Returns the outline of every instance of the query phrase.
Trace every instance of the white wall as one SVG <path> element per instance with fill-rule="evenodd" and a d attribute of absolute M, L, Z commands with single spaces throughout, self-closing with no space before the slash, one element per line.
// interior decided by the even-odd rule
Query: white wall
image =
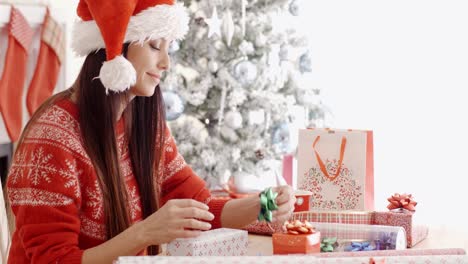
<path fill-rule="evenodd" d="M 418 200 L 417 213 L 426 223 L 443 223 L 462 224 L 468 221 L 465 211 L 468 194 L 466 182 L 468 177 L 467 169 L 468 125 L 466 115 L 468 109 L 466 92 L 468 85 L 468 1 L 444 0 L 435 1 L 407 0 L 382 1 L 370 0 L 337 0 L 317 1 L 303 0 L 302 18 L 309 36 L 313 63 L 313 72 L 310 78 L 310 86 L 322 89 L 323 99 L 331 108 L 334 115 L 333 126 L 341 128 L 362 128 L 374 130 L 376 207 L 383 210 L 387 204 L 386 198 L 394 192 L 410 192 Z"/>

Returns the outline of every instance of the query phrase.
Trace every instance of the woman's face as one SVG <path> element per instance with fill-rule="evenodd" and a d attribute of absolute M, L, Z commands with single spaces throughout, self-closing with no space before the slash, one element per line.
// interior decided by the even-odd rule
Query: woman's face
<path fill-rule="evenodd" d="M 168 52 L 170 42 L 163 39 L 145 41 L 143 45 L 137 43 L 133 43 L 128 46 L 127 58 L 132 64 L 136 71 L 137 77 L 136 83 L 129 91 L 131 97 L 136 96 L 153 96 L 156 86 L 160 83 L 160 79 L 164 71 L 168 70 L 170 62 Z"/>

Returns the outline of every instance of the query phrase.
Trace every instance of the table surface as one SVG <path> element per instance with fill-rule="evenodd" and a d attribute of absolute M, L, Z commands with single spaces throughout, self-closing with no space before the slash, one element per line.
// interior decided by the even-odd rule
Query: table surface
<path fill-rule="evenodd" d="M 416 245 L 413 249 L 425 249 L 454 248 L 461 248 L 468 252 L 468 228 L 458 228 L 447 226 L 431 226 L 429 229 L 429 233 L 427 238 Z M 249 245 L 247 255 L 253 256 L 262 255 L 273 255 L 272 244 L 272 240 L 271 236 L 266 236 L 249 234 Z"/>

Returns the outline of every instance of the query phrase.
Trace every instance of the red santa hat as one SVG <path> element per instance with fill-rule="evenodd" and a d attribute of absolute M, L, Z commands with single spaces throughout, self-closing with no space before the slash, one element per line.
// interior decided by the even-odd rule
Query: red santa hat
<path fill-rule="evenodd" d="M 80 56 L 85 56 L 101 48 L 106 48 L 106 59 L 100 71 L 99 78 L 106 89 L 118 92 L 124 91 L 136 83 L 136 72 L 131 63 L 122 56 L 122 49 L 123 43 L 136 42 L 142 43 L 147 40 L 163 38 L 169 41 L 183 39 L 188 30 L 189 17 L 183 5 L 173 0 L 80 0 L 77 10 L 77 14 L 82 20 L 75 23 L 73 31 L 72 49 Z"/>

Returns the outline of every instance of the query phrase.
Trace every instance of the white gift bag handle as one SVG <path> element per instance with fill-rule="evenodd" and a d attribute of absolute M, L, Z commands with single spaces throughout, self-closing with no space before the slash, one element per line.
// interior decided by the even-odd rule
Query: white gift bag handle
<path fill-rule="evenodd" d="M 337 171 L 336 171 L 335 175 L 330 176 L 330 175 L 327 170 L 326 167 L 321 158 L 315 147 L 319 140 L 320 140 L 320 136 L 317 136 L 312 146 L 316 157 L 320 167 L 320 169 L 327 178 L 331 181 L 332 181 L 337 178 L 341 171 L 342 164 L 344 156 L 347 140 L 345 136 L 342 137 L 340 150 L 340 154 Z"/>

